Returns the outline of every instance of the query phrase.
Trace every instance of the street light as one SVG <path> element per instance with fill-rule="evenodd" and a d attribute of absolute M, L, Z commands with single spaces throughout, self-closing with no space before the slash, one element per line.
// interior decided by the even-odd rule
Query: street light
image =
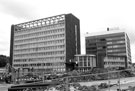
<path fill-rule="evenodd" d="M 118 77 L 119 79 L 118 78 L 119 89 L 120 91 L 120 71 L 118 71 Z"/>
<path fill-rule="evenodd" d="M 78 70 L 78 62 L 76 60 L 75 65 L 75 69 Z"/>

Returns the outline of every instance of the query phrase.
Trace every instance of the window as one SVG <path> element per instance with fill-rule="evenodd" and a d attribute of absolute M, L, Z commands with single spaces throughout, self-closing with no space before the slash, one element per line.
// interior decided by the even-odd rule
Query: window
<path fill-rule="evenodd" d="M 112 42 L 107 42 L 107 44 L 112 44 Z"/>

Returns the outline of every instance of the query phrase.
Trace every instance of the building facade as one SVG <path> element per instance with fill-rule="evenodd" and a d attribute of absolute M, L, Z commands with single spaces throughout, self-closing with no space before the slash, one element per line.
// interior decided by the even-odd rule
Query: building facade
<path fill-rule="evenodd" d="M 124 56 L 106 56 L 108 57 L 104 57 L 103 62 L 104 60 L 104 68 L 126 68 L 126 62 L 127 58 Z"/>
<path fill-rule="evenodd" d="M 87 71 L 95 67 L 96 67 L 96 56 L 94 55 L 75 55 L 75 61 L 78 65 L 77 68 L 78 71 L 83 72 Z"/>
<path fill-rule="evenodd" d="M 86 44 L 86 54 L 93 54 L 97 55 L 97 67 L 104 67 L 104 63 L 102 59 L 104 59 L 105 56 L 113 55 L 116 56 L 126 56 L 127 58 L 125 65 L 126 63 L 126 67 L 130 67 L 131 63 L 131 58 L 130 45 L 130 41 L 126 33 L 119 30 L 118 31 L 114 30 L 116 31 L 108 31 L 100 33 L 91 34 L 87 34 L 85 38 Z"/>
<path fill-rule="evenodd" d="M 61 14 L 63 15 L 59 15 L 42 19 L 26 22 L 20 24 L 12 25 L 11 28 L 11 36 L 10 55 L 10 64 L 16 69 L 21 69 L 25 70 L 30 69 L 34 69 L 39 71 L 43 71 L 47 72 L 54 71 L 62 72 L 66 70 L 66 66 L 65 63 L 69 61 L 71 59 L 73 59 L 75 54 L 80 54 L 80 23 L 78 18 L 71 14 Z"/>

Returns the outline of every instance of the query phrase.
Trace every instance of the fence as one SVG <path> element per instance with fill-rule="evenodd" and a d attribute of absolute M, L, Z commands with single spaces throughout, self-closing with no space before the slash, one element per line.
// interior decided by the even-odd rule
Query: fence
<path fill-rule="evenodd" d="M 52 85 L 50 86 L 41 86 L 35 87 L 37 86 L 30 87 L 30 85 L 26 85 L 28 86 L 24 88 L 24 86 L 17 88 L 19 87 L 15 88 L 13 87 L 8 91 L 16 91 L 14 90 L 17 89 L 23 89 L 23 90 L 24 91 L 30 90 L 31 91 L 37 91 L 35 90 L 41 91 L 39 90 L 49 91 L 44 89 L 49 89 L 54 86 L 55 87 L 59 89 L 61 88 L 66 89 L 63 91 L 67 90 L 65 91 L 68 91 L 69 87 L 69 84 L 77 83 L 82 82 L 89 82 L 99 80 L 104 80 L 115 79 L 119 79 L 124 76 L 120 73 L 126 70 L 120 70 L 118 71 L 113 71 L 102 73 L 91 74 L 81 75 L 82 74 L 78 75 L 78 74 L 75 76 L 74 77 L 71 73 L 70 75 L 72 76 L 66 76 L 54 74 L 45 74 L 45 72 L 42 73 L 38 72 L 32 72 L 22 73 L 20 72 L 12 73 L 14 78 L 14 80 L 13 80 L 15 84 L 22 82 L 27 83 L 35 82 L 33 83 L 37 85 L 38 82 L 40 82 L 39 84 L 43 83 L 44 84 L 48 81 L 45 81 L 49 79 L 47 78 L 51 79 L 51 82 L 57 82 L 60 84 L 56 84 L 57 86 Z M 22 91 L 22 90 L 16 90 L 17 91 Z M 61 84 L 60 86 L 58 85 Z M 120 83 L 119 84 L 120 86 Z"/>

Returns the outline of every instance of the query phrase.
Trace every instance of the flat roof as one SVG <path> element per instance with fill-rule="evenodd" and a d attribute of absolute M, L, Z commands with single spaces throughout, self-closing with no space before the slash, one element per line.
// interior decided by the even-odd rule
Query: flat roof
<path fill-rule="evenodd" d="M 105 35 L 110 34 L 122 33 L 126 33 L 124 31 L 120 30 L 108 30 L 110 31 L 105 31 L 92 33 L 88 33 L 84 36 L 86 37 L 95 36 Z"/>

